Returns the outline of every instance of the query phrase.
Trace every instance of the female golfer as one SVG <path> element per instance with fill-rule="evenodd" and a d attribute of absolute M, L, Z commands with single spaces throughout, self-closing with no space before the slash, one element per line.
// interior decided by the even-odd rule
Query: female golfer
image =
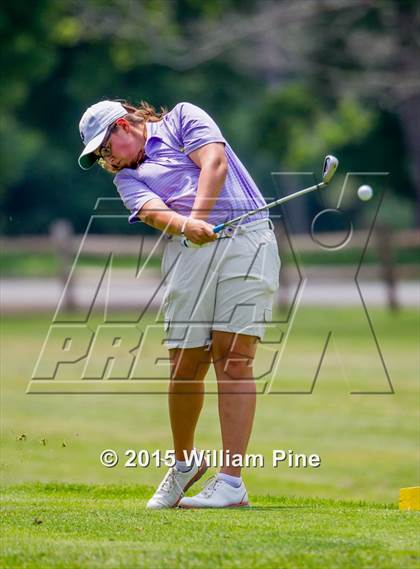
<path fill-rule="evenodd" d="M 137 107 L 115 101 L 101 101 L 87 109 L 80 122 L 80 133 L 85 147 L 79 158 L 79 165 L 86 170 L 96 162 L 115 175 L 114 182 L 125 205 L 130 210 L 129 223 L 142 221 L 163 232 L 166 243 L 162 263 L 162 272 L 165 284 L 164 311 L 166 342 L 170 356 L 169 412 L 176 462 L 169 470 L 146 507 L 155 509 L 176 507 L 193 508 L 217 508 L 248 505 L 247 491 L 241 477 L 241 468 L 253 425 L 256 401 L 256 391 L 252 367 L 259 339 L 263 337 L 265 322 L 270 321 L 274 293 L 277 289 L 280 265 L 276 240 L 266 211 L 248 217 L 244 222 L 217 235 L 212 231 L 215 225 L 262 206 L 265 202 L 258 188 L 210 116 L 197 106 L 185 102 L 177 104 L 170 112 L 158 112 L 144 101 Z M 205 396 L 204 379 L 212 362 L 218 380 L 218 407 L 224 455 L 220 471 L 198 495 L 185 497 L 184 492 L 203 476 L 207 468 L 205 461 L 189 460 L 194 454 L 194 434 Z M 197 247 L 185 247 L 185 239 Z"/>

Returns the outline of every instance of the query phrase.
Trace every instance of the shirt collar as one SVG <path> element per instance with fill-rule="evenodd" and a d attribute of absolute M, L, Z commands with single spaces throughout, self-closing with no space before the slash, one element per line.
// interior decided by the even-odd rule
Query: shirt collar
<path fill-rule="evenodd" d="M 153 141 L 157 139 L 161 141 L 163 140 L 160 134 L 160 129 L 161 121 L 159 122 L 146 122 L 147 138 L 145 146 L 145 153 L 147 154 L 153 144 Z"/>

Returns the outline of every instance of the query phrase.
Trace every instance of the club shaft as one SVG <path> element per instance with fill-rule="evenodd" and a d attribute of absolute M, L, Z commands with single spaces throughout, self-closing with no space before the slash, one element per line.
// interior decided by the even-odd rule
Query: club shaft
<path fill-rule="evenodd" d="M 321 189 L 327 186 L 327 182 L 320 182 L 320 183 L 301 190 L 278 199 L 257 209 L 253 210 L 221 224 L 217 225 L 213 228 L 214 233 L 218 233 L 226 227 L 238 222 L 242 221 L 248 217 L 257 213 L 276 206 L 281 205 L 291 200 L 301 196 L 308 193 Z"/>

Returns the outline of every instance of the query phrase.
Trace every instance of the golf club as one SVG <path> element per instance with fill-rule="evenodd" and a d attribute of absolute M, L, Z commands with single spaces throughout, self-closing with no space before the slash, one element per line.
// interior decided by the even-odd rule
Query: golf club
<path fill-rule="evenodd" d="M 222 231 L 227 227 L 238 222 L 243 222 L 246 218 L 259 212 L 285 203 L 291 200 L 306 194 L 326 187 L 331 181 L 337 169 L 339 163 L 337 158 L 331 155 L 327 155 L 324 160 L 322 172 L 322 181 L 319 183 L 291 194 L 283 197 L 270 203 L 225 222 L 217 225 L 213 229 L 214 233 L 218 233 Z M 204 246 L 195 244 L 185 239 L 182 242 L 185 247 L 195 248 Z"/>

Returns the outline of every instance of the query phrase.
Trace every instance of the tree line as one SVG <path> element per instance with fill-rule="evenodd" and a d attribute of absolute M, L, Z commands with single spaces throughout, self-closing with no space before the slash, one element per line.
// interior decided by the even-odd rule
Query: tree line
<path fill-rule="evenodd" d="M 44 233 L 55 218 L 68 218 L 78 233 L 85 229 L 98 197 L 118 198 L 108 174 L 98 169 L 85 173 L 76 166 L 81 146 L 77 125 L 84 108 L 103 98 L 124 98 L 136 103 L 143 98 L 157 107 L 170 107 L 185 99 L 209 111 L 266 196 L 297 189 L 302 181 L 298 175 L 285 179 L 279 191 L 271 172 L 286 171 L 318 171 L 324 154 L 332 152 L 340 156 L 342 171 L 390 171 L 379 183 L 386 191 L 390 222 L 403 225 L 419 223 L 418 197 L 420 193 L 420 83 L 417 67 L 420 58 L 417 35 L 420 19 L 418 2 L 409 0 L 346 0 L 261 2 L 257 0 L 163 0 L 134 2 L 130 0 L 39 0 L 29 6 L 24 0 L 8 0 L 3 3 L 1 66 L 3 73 L 0 102 L 3 172 L 0 196 L 2 203 L 1 229 L 5 234 Z M 313 196 L 295 210 L 297 228 L 317 205 Z M 347 204 L 361 218 L 363 208 L 350 197 Z M 135 228 L 119 224 L 118 231 L 147 231 L 143 224 Z M 118 201 L 110 201 L 112 212 L 126 212 Z"/>

